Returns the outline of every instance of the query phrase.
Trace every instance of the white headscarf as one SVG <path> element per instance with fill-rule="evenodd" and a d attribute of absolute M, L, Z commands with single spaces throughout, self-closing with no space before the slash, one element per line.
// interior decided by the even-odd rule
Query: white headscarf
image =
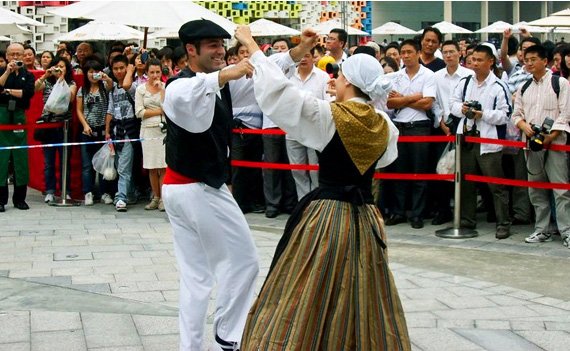
<path fill-rule="evenodd" d="M 341 69 L 344 76 L 351 84 L 357 87 L 363 92 L 369 96 L 373 101 L 386 96 L 392 88 L 390 80 L 385 79 L 383 69 L 377 59 L 367 54 L 357 54 L 349 57 L 342 63 Z"/>

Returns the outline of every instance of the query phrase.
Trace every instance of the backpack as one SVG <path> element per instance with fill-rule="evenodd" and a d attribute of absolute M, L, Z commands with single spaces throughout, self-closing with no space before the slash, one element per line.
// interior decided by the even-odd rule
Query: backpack
<path fill-rule="evenodd" d="M 556 93 L 557 99 L 559 98 L 560 90 L 560 76 L 551 75 L 551 84 L 554 91 Z M 521 89 L 521 98 L 524 94 L 524 93 L 529 87 L 532 83 L 533 79 L 531 76 L 531 78 L 527 80 L 524 84 Z"/>

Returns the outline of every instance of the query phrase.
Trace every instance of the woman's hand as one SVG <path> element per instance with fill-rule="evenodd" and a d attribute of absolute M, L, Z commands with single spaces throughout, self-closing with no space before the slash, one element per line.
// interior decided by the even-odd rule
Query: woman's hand
<path fill-rule="evenodd" d="M 92 134 L 92 130 L 91 127 L 87 124 L 86 124 L 84 125 L 83 126 L 83 134 L 89 136 L 93 135 Z"/>

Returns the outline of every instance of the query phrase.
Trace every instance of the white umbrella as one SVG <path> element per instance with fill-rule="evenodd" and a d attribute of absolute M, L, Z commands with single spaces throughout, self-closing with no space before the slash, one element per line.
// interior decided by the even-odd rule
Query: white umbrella
<path fill-rule="evenodd" d="M 0 41 L 11 41 L 12 39 L 6 36 L 0 35 Z"/>
<path fill-rule="evenodd" d="M 48 12 L 62 17 L 71 18 L 83 18 L 100 20 L 115 23 L 143 27 L 179 27 L 190 20 L 205 19 L 215 22 L 231 34 L 235 31 L 236 25 L 229 20 L 191 1 L 158 1 L 82 1 L 66 6 L 51 10 Z"/>
<path fill-rule="evenodd" d="M 164 28 L 149 34 L 148 38 L 153 39 L 158 39 L 165 38 L 170 39 L 179 38 L 179 33 L 178 35 L 179 28 Z"/>
<path fill-rule="evenodd" d="M 0 8 L 0 32 L 4 35 L 16 34 L 28 32 L 28 30 L 19 26 L 46 26 L 44 24 L 4 8 Z"/>
<path fill-rule="evenodd" d="M 302 33 L 299 31 L 266 19 L 259 19 L 249 24 L 250 29 L 252 33 L 252 36 L 284 36 L 286 37 L 299 35 Z"/>
<path fill-rule="evenodd" d="M 323 35 L 328 35 L 332 29 L 337 28 L 344 28 L 340 21 L 341 20 L 333 19 L 328 21 L 320 23 L 312 27 L 317 31 L 318 34 Z M 366 32 L 349 26 L 347 28 L 348 35 L 356 35 L 367 36 L 370 34 Z"/>
<path fill-rule="evenodd" d="M 474 32 L 446 21 L 442 21 L 430 26 L 436 28 L 443 34 L 469 34 Z M 423 33 L 423 29 L 417 32 L 419 34 Z"/>
<path fill-rule="evenodd" d="M 506 22 L 502 21 L 497 21 L 489 25 L 474 32 L 477 33 L 503 33 L 507 28 L 511 28 L 513 26 L 512 25 Z"/>
<path fill-rule="evenodd" d="M 556 16 L 553 15 L 546 17 L 536 20 L 529 22 L 528 24 L 533 26 L 548 27 L 570 27 L 570 16 Z"/>
<path fill-rule="evenodd" d="M 372 34 L 375 35 L 414 35 L 417 33 L 411 29 L 394 22 L 388 22 L 378 27 L 373 29 L 372 30 Z"/>
<path fill-rule="evenodd" d="M 92 21 L 72 31 L 62 35 L 57 38 L 56 41 L 84 41 L 129 40 L 142 40 L 144 36 L 144 33 L 125 25 L 101 21 Z"/>
<path fill-rule="evenodd" d="M 532 26 L 527 23 L 528 22 L 522 21 L 517 23 L 513 24 L 513 28 L 515 29 L 515 32 L 520 32 L 520 28 L 525 28 L 528 32 L 533 33 L 546 33 L 550 32 L 551 28 L 546 27 Z"/>
<path fill-rule="evenodd" d="M 551 16 L 570 16 L 570 8 L 567 8 L 567 9 L 556 12 L 551 14 Z"/>

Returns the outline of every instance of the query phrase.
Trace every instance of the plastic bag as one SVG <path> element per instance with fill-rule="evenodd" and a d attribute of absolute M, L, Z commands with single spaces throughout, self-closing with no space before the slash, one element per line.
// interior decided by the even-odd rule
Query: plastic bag
<path fill-rule="evenodd" d="M 512 123 L 510 119 L 509 119 L 507 123 L 505 140 L 517 141 L 521 141 L 522 139 L 522 132 L 517 126 Z M 503 146 L 503 153 L 506 154 L 513 155 L 517 155 L 520 151 L 522 149 L 515 147 L 509 147 L 505 146 L 504 148 Z"/>
<path fill-rule="evenodd" d="M 455 144 L 450 142 L 445 148 L 437 164 L 436 171 L 437 174 L 455 174 L 455 156 L 456 152 L 455 148 Z"/>
<path fill-rule="evenodd" d="M 48 98 L 44 107 L 45 110 L 54 114 L 59 115 L 68 112 L 69 108 L 71 91 L 67 83 L 63 80 L 58 80 L 54 85 L 52 90 Z"/>
<path fill-rule="evenodd" d="M 114 180 L 117 176 L 117 172 L 115 168 L 114 154 L 111 150 L 109 145 L 104 144 L 101 149 L 94 154 L 92 161 L 93 166 L 95 170 L 99 173 L 103 175 L 103 179 L 108 180 Z"/>

